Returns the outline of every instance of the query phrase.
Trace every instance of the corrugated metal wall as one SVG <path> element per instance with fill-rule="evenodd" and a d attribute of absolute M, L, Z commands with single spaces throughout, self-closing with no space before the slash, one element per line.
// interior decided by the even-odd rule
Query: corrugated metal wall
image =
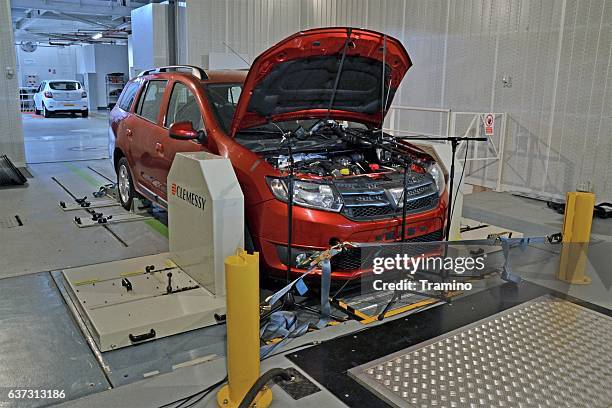
<path fill-rule="evenodd" d="M 20 113 L 18 94 L 18 82 L 14 48 L 11 17 L 9 0 L 0 0 L 0 155 L 8 155 L 15 164 L 19 166 L 25 166 L 25 156 L 23 140 L 23 134 Z M 8 74 L 7 69 L 14 70 L 11 78 Z"/>
<path fill-rule="evenodd" d="M 273 43 L 300 29 L 324 26 L 350 25 L 383 31 L 402 40 L 412 57 L 415 65 L 407 76 L 395 101 L 397 105 L 450 108 L 455 111 L 508 112 L 509 116 L 502 184 L 508 189 L 539 195 L 560 195 L 584 182 L 591 182 L 600 200 L 612 201 L 612 173 L 608 162 L 612 159 L 612 0 L 255 0 L 191 0 L 187 2 L 186 27 L 187 48 L 181 60 L 206 66 L 208 52 L 227 52 L 224 42 L 240 53 L 246 53 L 252 58 Z M 435 113 L 403 113 L 396 122 L 399 127 L 423 133 L 440 133 L 444 127 L 443 115 Z M 491 185 L 497 174 L 497 162 L 481 162 L 472 163 L 468 168 L 472 182 Z M 512 87 L 503 87 L 502 77 L 511 78 Z M 457 122 L 459 132 L 469 124 L 462 119 Z"/>

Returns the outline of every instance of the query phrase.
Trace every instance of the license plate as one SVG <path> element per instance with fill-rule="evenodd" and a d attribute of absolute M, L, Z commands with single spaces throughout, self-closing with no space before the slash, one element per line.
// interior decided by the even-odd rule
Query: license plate
<path fill-rule="evenodd" d="M 72 106 L 70 107 L 75 106 L 74 104 L 66 103 L 64 103 L 64 106 Z"/>

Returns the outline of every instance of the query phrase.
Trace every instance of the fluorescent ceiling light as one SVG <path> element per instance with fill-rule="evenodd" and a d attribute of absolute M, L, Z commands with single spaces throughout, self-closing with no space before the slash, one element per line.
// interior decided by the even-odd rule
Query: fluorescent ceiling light
<path fill-rule="evenodd" d="M 95 40 L 101 39 L 103 36 L 103 34 L 101 33 L 98 33 L 94 34 L 91 38 Z"/>

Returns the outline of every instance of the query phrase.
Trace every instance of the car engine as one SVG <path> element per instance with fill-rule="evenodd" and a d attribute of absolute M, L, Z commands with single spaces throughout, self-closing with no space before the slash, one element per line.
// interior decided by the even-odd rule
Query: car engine
<path fill-rule="evenodd" d="M 293 155 L 294 165 L 294 171 L 300 173 L 324 177 L 332 176 L 333 177 L 351 176 L 392 170 L 392 168 L 367 160 L 364 153 L 352 151 L 341 151 L 337 152 L 313 153 L 298 153 Z M 269 163 L 281 170 L 285 170 L 289 168 L 290 164 L 289 156 L 280 154 L 272 156 L 267 158 Z"/>

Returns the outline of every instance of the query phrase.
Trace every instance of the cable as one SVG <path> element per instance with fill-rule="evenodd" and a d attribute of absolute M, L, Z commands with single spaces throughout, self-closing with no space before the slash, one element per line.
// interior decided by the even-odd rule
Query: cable
<path fill-rule="evenodd" d="M 228 377 L 226 375 L 223 379 L 212 385 L 206 388 L 195 393 L 163 405 L 157 408 L 166 408 L 170 407 L 175 408 L 188 408 L 192 407 L 199 402 L 204 398 L 211 392 L 220 385 L 227 381 Z M 261 315 L 260 320 L 261 322 L 270 317 L 269 316 L 273 313 L 283 308 L 282 306 L 271 310 L 265 314 Z M 198 399 L 192 402 L 188 405 L 184 405 L 194 398 L 200 396 Z M 226 324 L 226 321 L 217 323 L 220 324 Z"/>
<path fill-rule="evenodd" d="M 269 370 L 258 378 L 258 379 L 249 390 L 244 397 L 240 403 L 238 408 L 249 408 L 259 393 L 268 382 L 276 378 L 280 378 L 287 382 L 292 380 L 292 376 L 284 369 L 278 368 L 274 368 Z"/>
<path fill-rule="evenodd" d="M 187 408 L 191 407 L 202 399 L 220 385 L 227 381 L 228 377 L 226 375 L 223 379 L 212 385 L 206 388 L 188 396 L 179 399 L 163 405 L 157 408 L 165 408 L 169 407 L 174 406 L 173 408 Z M 198 396 L 203 393 L 205 393 L 200 398 L 189 405 L 182 406 L 191 399 Z M 173 406 L 178 403 L 180 405 Z"/>
<path fill-rule="evenodd" d="M 199 398 L 188 405 L 183 408 L 190 408 L 196 405 L 197 404 L 214 390 L 221 385 L 226 382 L 228 377 L 226 376 L 224 379 L 216 383 L 200 397 Z M 176 408 L 180 408 L 180 405 L 179 407 Z"/>
<path fill-rule="evenodd" d="M 176 408 L 189 408 L 193 407 L 201 401 L 214 390 L 221 385 L 226 382 L 227 382 L 228 377 L 227 376 L 223 379 L 216 383 L 204 392 L 198 399 L 187 405 L 183 407 L 181 405 L 185 402 L 182 403 L 178 406 Z"/>

